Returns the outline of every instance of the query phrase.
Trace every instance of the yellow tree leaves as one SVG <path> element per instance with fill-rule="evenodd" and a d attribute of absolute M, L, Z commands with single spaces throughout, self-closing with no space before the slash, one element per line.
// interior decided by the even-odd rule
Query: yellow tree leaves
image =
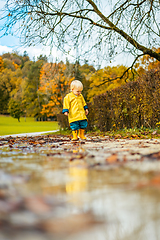
<path fill-rule="evenodd" d="M 4 63 L 2 57 L 0 57 L 0 73 L 4 68 Z"/>
<path fill-rule="evenodd" d="M 16 71 L 19 67 L 19 65 L 14 62 L 12 62 L 12 63 L 15 68 Z"/>
<path fill-rule="evenodd" d="M 126 78 L 128 83 L 128 81 L 136 81 L 138 78 L 138 76 L 142 76 L 144 74 L 148 71 L 152 69 L 156 72 L 160 67 L 160 63 L 157 59 L 152 58 L 148 55 L 144 55 L 135 65 L 135 69 L 132 69 L 132 73 L 131 72 L 130 70 L 126 73 L 124 77 L 120 79 L 120 78 L 127 68 L 126 66 L 120 65 L 112 67 L 108 66 L 103 69 L 101 69 L 92 74 L 89 79 L 91 83 L 90 85 L 90 89 L 88 95 L 89 99 L 92 101 L 94 96 L 101 94 L 120 86 L 126 83 Z M 157 53 L 160 53 L 160 48 L 156 50 L 154 49 Z"/>
<path fill-rule="evenodd" d="M 45 100 L 45 103 L 41 112 L 43 115 L 52 116 L 58 113 L 62 107 L 63 103 L 63 99 L 65 95 L 69 92 L 69 85 L 72 80 L 74 80 L 75 79 L 66 74 L 66 66 L 64 63 L 60 62 L 61 63 L 46 63 L 42 68 L 40 74 L 40 82 L 39 93 L 42 94 Z"/>
<path fill-rule="evenodd" d="M 12 71 L 11 69 L 5 68 L 0 72 L 0 113 L 7 112 L 9 99 L 14 95 L 15 92 L 16 98 L 17 98 L 20 93 L 21 83 L 22 79 L 21 75 L 21 69 L 17 69 L 16 71 Z"/>
<path fill-rule="evenodd" d="M 88 94 L 89 99 L 92 100 L 94 96 L 104 93 L 109 90 L 111 90 L 115 88 L 120 86 L 125 83 L 125 76 L 121 79 L 117 77 L 121 77 L 123 73 L 127 68 L 124 66 L 122 65 L 118 66 L 120 65 L 113 67 L 108 66 L 103 69 L 101 69 L 92 74 L 92 75 L 90 78 L 90 82 L 91 82 L 90 86 L 90 90 Z M 113 81 L 110 80 L 113 79 L 117 79 Z"/>
<path fill-rule="evenodd" d="M 139 75 L 142 76 L 145 72 L 150 70 L 153 69 L 156 71 L 157 68 L 160 68 L 160 61 L 156 60 L 157 59 L 152 58 L 148 55 L 144 55 L 144 56 L 140 58 L 140 59 L 136 65 L 137 66 L 135 66 Z M 156 51 L 154 48 L 155 52 L 160 53 L 160 49 L 159 47 Z"/>

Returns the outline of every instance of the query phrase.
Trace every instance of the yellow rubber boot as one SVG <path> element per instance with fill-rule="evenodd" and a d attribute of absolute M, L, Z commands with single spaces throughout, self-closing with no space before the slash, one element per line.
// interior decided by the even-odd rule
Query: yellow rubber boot
<path fill-rule="evenodd" d="M 76 130 L 74 131 L 72 131 L 73 137 L 72 139 L 73 141 L 78 140 L 78 136 L 76 135 L 78 135 L 78 131 Z"/>
<path fill-rule="evenodd" d="M 85 140 L 86 138 L 84 135 L 85 130 L 83 129 L 79 129 L 79 136 L 80 138 Z"/>

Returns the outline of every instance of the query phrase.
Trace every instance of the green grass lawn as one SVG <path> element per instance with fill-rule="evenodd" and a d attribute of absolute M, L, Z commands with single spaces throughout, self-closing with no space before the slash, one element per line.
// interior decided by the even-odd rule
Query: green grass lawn
<path fill-rule="evenodd" d="M 58 122 L 53 121 L 55 122 L 46 121 L 42 122 L 40 121 L 38 122 L 33 119 L 35 118 L 26 118 L 26 120 L 25 122 L 25 118 L 21 117 L 20 120 L 20 122 L 18 122 L 18 120 L 13 118 L 9 116 L 4 116 L 0 115 L 0 135 L 6 135 L 22 133 L 40 132 L 56 130 L 59 129 L 58 124 Z"/>

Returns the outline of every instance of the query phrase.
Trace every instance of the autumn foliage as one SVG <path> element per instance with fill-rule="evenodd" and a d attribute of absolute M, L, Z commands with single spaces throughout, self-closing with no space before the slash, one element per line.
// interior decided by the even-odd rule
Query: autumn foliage
<path fill-rule="evenodd" d="M 84 84 L 83 94 L 89 108 L 88 123 L 88 130 L 98 129 L 105 131 L 116 129 L 139 127 L 143 126 L 153 128 L 160 125 L 160 62 L 145 55 L 136 63 L 134 68 L 127 71 L 127 66 L 119 65 L 113 67 L 109 66 L 96 70 L 93 66 L 86 64 L 80 66 L 79 61 L 75 64 L 67 62 L 48 63 L 46 57 L 40 56 L 37 61 L 30 61 L 26 54 L 20 56 L 15 53 L 5 53 L 0 58 L 0 114 L 9 114 L 9 108 L 13 107 L 11 103 L 15 102 L 19 104 L 19 111 L 23 112 L 26 116 L 30 116 L 34 117 L 38 120 L 45 120 L 56 117 L 61 128 L 69 128 L 68 124 L 67 117 L 62 114 L 62 108 L 64 96 L 70 91 L 70 84 L 72 80 L 79 79 Z"/>
<path fill-rule="evenodd" d="M 128 128 L 145 126 L 146 127 L 156 127 L 156 125 L 160 120 L 160 94 L 159 96 L 160 88 L 160 68 L 158 67 L 157 69 L 153 69 L 148 71 L 143 75 L 138 78 L 137 81 L 129 82 L 122 86 L 118 88 L 108 91 L 103 94 L 95 96 L 92 105 L 92 116 L 94 113 L 94 120 L 93 116 L 89 117 L 89 121 L 91 121 L 93 126 L 103 131 L 107 131 L 116 128 Z"/>
<path fill-rule="evenodd" d="M 113 67 L 109 66 L 106 67 L 97 71 L 90 76 L 90 83 L 91 81 L 90 88 L 88 94 L 88 98 L 92 101 L 94 96 L 101 94 L 120 86 L 126 83 L 126 80 L 133 80 L 133 77 L 130 71 L 122 77 L 121 77 L 123 74 L 127 69 L 128 68 L 122 65 L 118 65 Z"/>
<path fill-rule="evenodd" d="M 43 95 L 45 101 L 45 105 L 44 103 L 43 106 L 41 113 L 44 115 L 47 115 L 47 117 L 55 115 L 59 112 L 62 107 L 63 103 L 63 99 L 65 95 L 69 89 L 70 82 L 75 78 L 68 76 L 65 74 L 66 66 L 65 64 L 61 62 L 62 63 L 47 63 L 42 67 L 40 75 L 40 82 L 39 93 Z"/>
<path fill-rule="evenodd" d="M 0 73 L 4 68 L 4 62 L 1 56 L 0 58 Z"/>

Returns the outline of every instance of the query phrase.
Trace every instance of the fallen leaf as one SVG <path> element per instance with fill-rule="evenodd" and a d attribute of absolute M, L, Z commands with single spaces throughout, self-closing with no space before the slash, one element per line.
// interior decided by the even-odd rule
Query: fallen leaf
<path fill-rule="evenodd" d="M 152 184 L 150 185 L 155 185 L 160 187 L 160 175 L 157 176 L 151 179 L 150 183 Z"/>
<path fill-rule="evenodd" d="M 131 137 L 134 138 L 138 138 L 138 135 L 134 134 L 132 134 Z"/>
<path fill-rule="evenodd" d="M 123 137 L 119 134 L 117 134 L 116 136 L 115 134 L 115 139 L 117 139 Z"/>
<path fill-rule="evenodd" d="M 154 161 L 155 160 L 160 160 L 160 152 L 155 152 L 157 153 L 153 153 L 145 155 L 144 156 L 144 157 L 149 159 L 150 160 Z"/>
<path fill-rule="evenodd" d="M 153 135 L 157 134 L 157 131 L 155 131 L 151 134 Z"/>
<path fill-rule="evenodd" d="M 123 160 L 125 163 L 127 160 L 127 159 L 126 155 L 124 155 Z"/>
<path fill-rule="evenodd" d="M 55 219 L 51 219 L 47 220 L 43 223 L 42 222 L 41 228 L 47 231 L 55 234 L 59 234 L 63 235 L 75 233 L 80 232 L 89 228 L 95 225 L 95 224 L 99 224 L 102 222 L 97 221 L 93 215 L 94 214 L 88 213 L 84 213 L 82 214 L 77 214 L 68 216 L 64 218 Z"/>
<path fill-rule="evenodd" d="M 39 214 L 47 212 L 50 210 L 50 207 L 46 204 L 42 198 L 38 197 L 33 197 L 31 198 L 26 198 L 25 200 L 25 204 L 28 209 L 36 213 L 41 213 Z"/>
<path fill-rule="evenodd" d="M 106 159 L 107 163 L 114 163 L 118 161 L 117 154 L 114 154 L 110 156 Z"/>
<path fill-rule="evenodd" d="M 7 194 L 5 190 L 0 190 L 0 199 L 5 199 L 7 196 Z"/>

